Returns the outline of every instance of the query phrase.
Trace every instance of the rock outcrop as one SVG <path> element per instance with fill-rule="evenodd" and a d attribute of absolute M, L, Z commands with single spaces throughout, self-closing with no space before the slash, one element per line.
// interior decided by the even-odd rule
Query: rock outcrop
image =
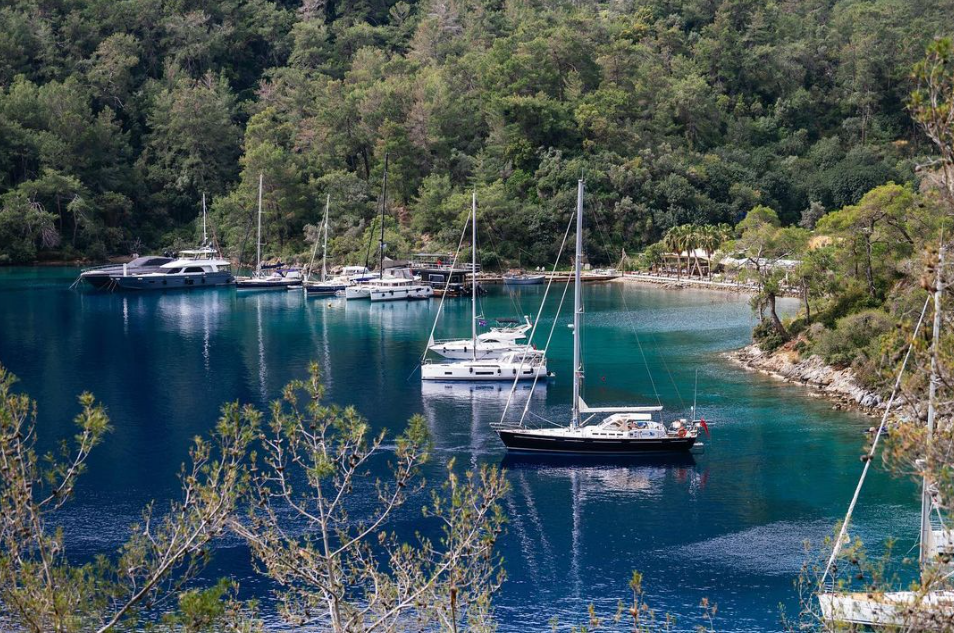
<path fill-rule="evenodd" d="M 755 345 L 750 345 L 739 350 L 729 352 L 727 356 L 747 369 L 764 373 L 785 381 L 804 385 L 817 391 L 835 401 L 837 406 L 846 406 L 863 410 L 870 413 L 878 409 L 883 409 L 886 405 L 881 396 L 864 388 L 859 384 L 850 368 L 839 369 L 828 365 L 816 354 L 803 359 L 798 352 L 784 347 L 771 353 L 764 352 Z"/>

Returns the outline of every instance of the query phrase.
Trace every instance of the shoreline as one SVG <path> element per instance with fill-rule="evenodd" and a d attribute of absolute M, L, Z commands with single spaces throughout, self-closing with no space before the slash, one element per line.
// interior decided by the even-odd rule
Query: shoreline
<path fill-rule="evenodd" d="M 722 356 L 747 371 L 756 372 L 786 383 L 806 387 L 814 397 L 822 397 L 831 402 L 833 409 L 855 411 L 871 417 L 879 417 L 887 404 L 879 394 L 866 389 L 859 384 L 850 368 L 839 369 L 825 364 L 819 356 L 815 355 L 803 359 L 797 352 L 783 348 L 771 353 L 762 352 L 756 344 L 750 344 L 742 348 L 723 353 Z M 896 408 L 900 403 L 896 402 Z"/>
<path fill-rule="evenodd" d="M 715 291 L 737 294 L 752 295 L 756 293 L 758 289 L 756 285 L 730 282 L 723 282 L 683 277 L 682 278 L 652 275 L 641 273 L 625 273 L 611 281 L 639 284 L 660 287 L 664 289 L 673 290 L 695 289 Z M 798 296 L 793 293 L 786 293 L 779 296 L 791 297 Z"/>

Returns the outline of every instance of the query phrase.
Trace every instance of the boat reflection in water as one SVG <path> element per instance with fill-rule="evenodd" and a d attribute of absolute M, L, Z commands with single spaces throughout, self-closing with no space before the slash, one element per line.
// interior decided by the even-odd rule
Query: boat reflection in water
<path fill-rule="evenodd" d="M 633 569 L 656 568 L 666 565 L 672 547 L 685 545 L 685 538 L 676 527 L 684 524 L 686 517 L 682 512 L 671 512 L 659 500 L 676 497 L 685 499 L 697 496 L 705 488 L 707 475 L 690 453 L 645 456 L 637 462 L 628 457 L 525 454 L 508 452 L 499 464 L 506 470 L 511 490 L 504 502 L 510 531 L 516 542 L 502 553 L 508 562 L 508 573 L 532 576 L 539 587 L 538 601 L 552 604 L 553 615 L 561 620 L 573 620 L 579 617 L 579 601 L 585 599 L 594 604 L 599 613 L 612 613 L 617 600 L 624 595 L 627 574 L 619 571 L 619 557 L 631 555 L 624 543 L 639 541 L 661 547 L 659 562 L 648 558 L 632 561 Z M 593 578 L 598 578 L 607 590 L 604 599 L 593 599 Z M 501 617 L 519 617 L 519 609 L 513 612 L 501 611 Z M 567 589 L 574 599 L 565 600 Z M 696 602 L 695 596 L 689 596 L 686 601 Z"/>
<path fill-rule="evenodd" d="M 695 467 L 697 463 L 692 453 L 667 453 L 641 456 L 639 462 L 634 462 L 631 457 L 617 455 L 577 454 L 519 453 L 509 452 L 502 458 L 501 466 L 509 470 L 526 469 L 540 469 L 548 471 L 566 471 L 583 467 L 596 472 L 604 472 L 612 470 L 630 472 L 655 471 L 657 475 L 674 469 Z"/>

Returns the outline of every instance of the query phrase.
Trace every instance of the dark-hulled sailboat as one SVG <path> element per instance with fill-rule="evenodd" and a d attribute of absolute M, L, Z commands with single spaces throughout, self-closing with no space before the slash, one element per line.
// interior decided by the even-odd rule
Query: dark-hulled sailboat
<path fill-rule="evenodd" d="M 661 419 L 662 406 L 590 407 L 583 401 L 581 392 L 583 376 L 581 341 L 582 294 L 581 269 L 584 183 L 582 179 L 578 182 L 578 193 L 576 214 L 576 249 L 574 282 L 573 361 L 573 400 L 570 424 L 564 427 L 528 428 L 521 424 L 508 426 L 502 422 L 494 429 L 509 451 L 578 455 L 619 455 L 677 453 L 689 451 L 697 441 L 700 429 L 705 427 L 703 421 L 677 420 L 667 426 Z M 599 421 L 592 419 L 603 414 L 610 414 Z"/>

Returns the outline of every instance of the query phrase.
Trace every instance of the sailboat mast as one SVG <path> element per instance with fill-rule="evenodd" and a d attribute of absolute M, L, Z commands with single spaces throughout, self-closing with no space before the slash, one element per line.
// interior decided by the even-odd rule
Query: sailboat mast
<path fill-rule="evenodd" d="M 382 199 L 381 218 L 381 227 L 379 247 L 379 270 L 380 278 L 383 279 L 384 275 L 383 261 L 384 257 L 385 241 L 385 218 L 387 199 L 388 162 L 390 154 L 386 153 L 385 156 Z"/>
<path fill-rule="evenodd" d="M 263 174 L 260 173 L 258 193 L 258 213 L 257 236 L 257 260 L 256 271 L 260 273 L 261 271 L 261 244 L 262 222 L 262 201 L 263 179 Z"/>
<path fill-rule="evenodd" d="M 477 204 L 476 201 L 476 189 L 472 194 L 472 258 L 471 275 L 472 285 L 471 289 L 472 295 L 472 359 L 477 360 L 477 287 L 476 270 L 477 258 L 476 215 Z"/>
<path fill-rule="evenodd" d="M 324 217 L 323 236 L 323 243 L 322 248 L 323 252 L 321 280 L 323 283 L 326 279 L 327 271 L 326 260 L 327 262 L 327 249 L 328 227 L 328 215 L 330 204 L 330 194 L 326 194 L 326 205 Z"/>
<path fill-rule="evenodd" d="M 574 429 L 580 426 L 580 408 L 582 375 L 581 344 L 582 288 L 581 281 L 582 223 L 584 182 L 582 178 L 578 182 L 578 190 L 576 216 L 576 238 L 574 284 L 573 356 L 573 394 L 572 415 L 570 428 Z"/>
<path fill-rule="evenodd" d="M 927 419 L 927 435 L 926 442 L 929 446 L 932 441 L 935 426 L 937 385 L 939 381 L 938 374 L 938 343 L 940 335 L 941 319 L 941 302 L 943 290 L 943 273 L 945 250 L 941 245 L 939 252 L 934 293 L 934 309 L 933 332 L 931 350 L 930 377 Z M 928 479 L 925 475 L 922 480 L 922 492 L 920 554 L 920 561 L 923 568 L 930 563 L 931 554 L 933 550 L 933 533 L 931 523 L 931 512 L 933 508 L 933 502 L 930 492 Z"/>
<path fill-rule="evenodd" d="M 207 222 L 206 218 L 207 214 L 206 201 L 206 195 L 203 191 L 202 200 L 203 239 L 202 243 L 204 247 L 207 242 Z"/>

